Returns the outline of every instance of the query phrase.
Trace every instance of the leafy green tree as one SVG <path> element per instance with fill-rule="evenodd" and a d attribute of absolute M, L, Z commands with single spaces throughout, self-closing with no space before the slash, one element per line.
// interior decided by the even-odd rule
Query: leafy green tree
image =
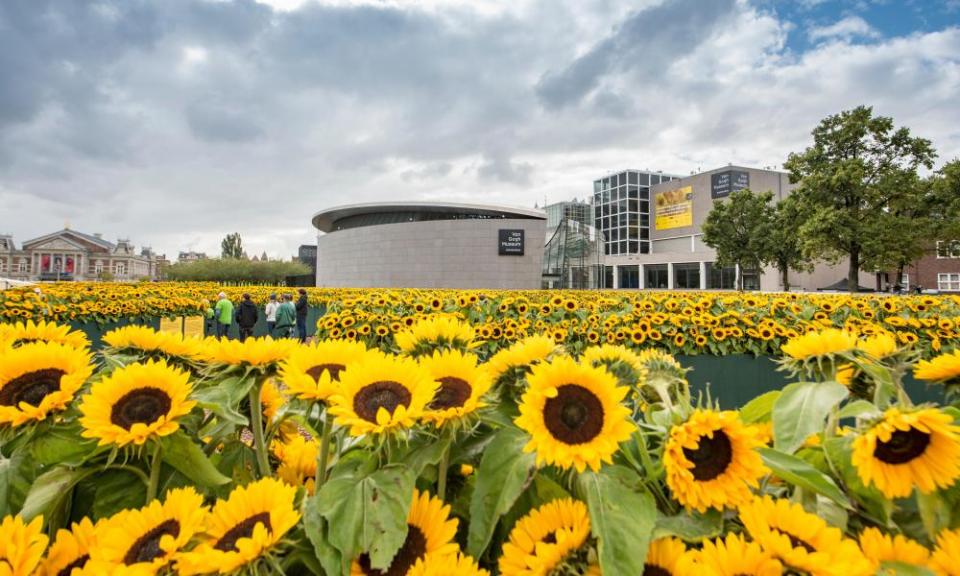
<path fill-rule="evenodd" d="M 228 235 L 221 241 L 222 253 L 222 258 L 227 259 L 235 259 L 239 260 L 244 258 L 244 254 L 241 237 L 239 233 L 233 233 Z"/>
<path fill-rule="evenodd" d="M 763 258 L 765 263 L 774 265 L 780 274 L 781 282 L 784 291 L 790 291 L 789 273 L 791 269 L 799 271 L 812 269 L 812 261 L 803 251 L 803 246 L 798 235 L 798 231 L 805 221 L 805 217 L 796 199 L 789 195 L 766 212 L 765 227 L 761 234 L 764 241 Z"/>
<path fill-rule="evenodd" d="M 933 208 L 933 218 L 936 230 L 936 240 L 953 241 L 960 241 L 960 159 L 955 159 L 946 164 L 938 171 L 929 178 L 930 191 Z"/>
<path fill-rule="evenodd" d="M 755 193 L 748 189 L 733 192 L 726 200 L 714 204 L 702 227 L 704 243 L 715 249 L 717 255 L 716 263 L 721 266 L 739 266 L 741 272 L 737 279 L 737 290 L 743 290 L 743 269 L 759 269 L 766 259 L 767 253 L 767 244 L 764 237 L 769 227 L 771 192 Z"/>
<path fill-rule="evenodd" d="M 312 270 L 307 266 L 298 262 L 240 260 L 236 259 L 207 259 L 188 263 L 176 263 L 166 269 L 166 278 L 173 281 L 209 281 L 232 284 L 283 285 L 287 277 L 310 274 Z"/>
<path fill-rule="evenodd" d="M 908 204 L 916 193 L 916 189 L 897 185 L 902 173 L 916 172 L 919 167 L 931 168 L 936 154 L 929 140 L 913 137 L 906 127 L 895 128 L 891 118 L 873 115 L 872 108 L 862 106 L 824 119 L 812 132 L 814 143 L 803 152 L 791 154 L 784 166 L 789 171 L 791 182 L 800 184 L 793 193 L 802 210 L 808 217 L 799 230 L 805 254 L 812 257 L 822 257 L 835 262 L 844 257 L 848 259 L 848 289 L 857 290 L 859 270 L 869 264 L 886 260 L 899 242 L 899 230 L 887 228 L 890 221 L 886 213 L 892 204 Z"/>

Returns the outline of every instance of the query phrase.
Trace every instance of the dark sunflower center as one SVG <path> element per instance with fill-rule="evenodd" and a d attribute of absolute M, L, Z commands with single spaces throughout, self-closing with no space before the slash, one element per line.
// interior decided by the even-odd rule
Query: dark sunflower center
<path fill-rule="evenodd" d="M 163 536 L 169 535 L 175 538 L 180 534 L 180 525 L 178 521 L 174 519 L 170 519 L 157 526 L 139 538 L 129 549 L 124 557 L 124 564 L 129 565 L 144 562 L 151 562 L 163 553 L 160 547 L 160 542 Z"/>
<path fill-rule="evenodd" d="M 332 380 L 338 381 L 340 372 L 345 369 L 345 365 L 330 363 L 328 364 L 321 364 L 310 368 L 305 372 L 318 382 L 321 376 L 324 371 L 328 371 Z"/>
<path fill-rule="evenodd" d="M 378 381 L 365 386 L 355 394 L 353 405 L 355 413 L 363 419 L 373 423 L 377 421 L 376 417 L 380 408 L 384 408 L 392 415 L 399 405 L 409 406 L 411 399 L 411 393 L 401 384 L 394 381 Z"/>
<path fill-rule="evenodd" d="M 442 410 L 459 407 L 463 406 L 470 397 L 472 392 L 472 388 L 469 383 L 462 379 L 448 376 L 439 378 L 440 386 L 429 406 L 430 410 Z"/>
<path fill-rule="evenodd" d="M 659 566 L 649 563 L 644 564 L 644 570 L 642 576 L 672 576 L 672 574 L 667 570 Z"/>
<path fill-rule="evenodd" d="M 171 400 L 167 393 L 160 389 L 149 387 L 145 387 L 130 391 L 118 400 L 114 405 L 111 412 L 111 422 L 129 431 L 136 423 L 148 424 L 152 423 L 168 413 L 171 407 Z"/>
<path fill-rule="evenodd" d="M 691 471 L 696 481 L 709 481 L 721 475 L 728 467 L 732 461 L 733 456 L 731 443 L 727 435 L 721 429 L 713 432 L 713 437 L 701 436 L 696 449 L 683 448 L 685 458 L 695 466 Z"/>
<path fill-rule="evenodd" d="M 17 407 L 22 401 L 36 408 L 47 395 L 60 389 L 60 381 L 65 372 L 61 370 L 51 368 L 29 372 L 11 380 L 0 390 L 0 405 Z"/>
<path fill-rule="evenodd" d="M 557 395 L 546 400 L 544 408 L 544 419 L 545 425 L 553 437 L 567 444 L 575 445 L 589 442 L 599 435 L 603 428 L 604 416 L 603 406 L 598 398 L 590 390 L 575 384 L 566 384 L 557 388 Z"/>
<path fill-rule="evenodd" d="M 71 574 L 74 569 L 81 568 L 84 566 L 89 558 L 89 555 L 85 554 L 67 565 L 57 573 L 57 576 L 71 576 Z"/>
<path fill-rule="evenodd" d="M 263 524 L 267 531 L 272 530 L 269 512 L 262 512 L 247 518 L 236 525 L 226 532 L 217 542 L 214 546 L 215 549 L 225 552 L 236 551 L 236 543 L 239 539 L 251 537 L 257 524 Z"/>
<path fill-rule="evenodd" d="M 394 557 L 389 567 L 386 571 L 371 568 L 369 556 L 364 554 L 357 560 L 364 574 L 370 576 L 404 576 L 415 563 L 426 554 L 426 538 L 418 526 L 408 525 L 408 533 L 403 545 Z"/>
<path fill-rule="evenodd" d="M 911 427 L 909 431 L 898 430 L 892 433 L 889 441 L 883 442 L 878 440 L 874 452 L 874 456 L 881 461 L 890 464 L 903 464 L 909 462 L 923 454 L 930 442 L 930 435 Z"/>
<path fill-rule="evenodd" d="M 793 548 L 801 548 L 810 553 L 816 552 L 815 548 L 803 540 L 793 535 L 783 531 L 774 529 L 774 531 L 787 537 L 789 540 Z"/>
<path fill-rule="evenodd" d="M 550 544 L 556 544 L 557 542 L 556 533 L 555 531 L 551 531 L 544 537 L 542 541 L 545 543 Z"/>

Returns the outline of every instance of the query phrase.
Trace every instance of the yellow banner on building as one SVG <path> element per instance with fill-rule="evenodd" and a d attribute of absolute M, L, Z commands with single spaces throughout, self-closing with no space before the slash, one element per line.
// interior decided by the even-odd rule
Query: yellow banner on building
<path fill-rule="evenodd" d="M 655 197 L 655 230 L 663 230 L 691 226 L 693 218 L 692 199 L 692 186 L 687 186 L 676 189 L 657 193 Z"/>

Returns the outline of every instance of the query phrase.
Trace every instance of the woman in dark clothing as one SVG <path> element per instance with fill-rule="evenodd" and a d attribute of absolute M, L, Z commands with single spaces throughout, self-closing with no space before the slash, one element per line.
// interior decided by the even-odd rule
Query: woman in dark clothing
<path fill-rule="evenodd" d="M 239 328 L 240 341 L 244 341 L 248 337 L 253 335 L 253 331 L 258 319 L 258 307 L 252 302 L 250 294 L 243 294 L 242 300 L 238 308 L 237 315 L 237 321 Z"/>
<path fill-rule="evenodd" d="M 296 312 L 296 322 L 297 334 L 300 342 L 305 342 L 307 337 L 306 323 L 308 312 L 308 300 L 306 290 L 300 287 L 299 292 L 299 296 L 295 306 Z"/>

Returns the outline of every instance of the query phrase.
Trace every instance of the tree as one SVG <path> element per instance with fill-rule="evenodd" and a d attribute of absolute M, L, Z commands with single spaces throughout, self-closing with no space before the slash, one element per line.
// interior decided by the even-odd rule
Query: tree
<path fill-rule="evenodd" d="M 222 258 L 227 259 L 242 259 L 244 255 L 240 233 L 232 233 L 234 234 L 229 234 L 221 241 L 222 253 Z"/>
<path fill-rule="evenodd" d="M 933 217 L 937 240 L 960 242 L 960 159 L 956 159 L 946 164 L 928 179 L 933 207 Z"/>
<path fill-rule="evenodd" d="M 887 212 L 892 203 L 908 204 L 917 190 L 894 185 L 898 180 L 896 174 L 914 172 L 920 167 L 931 168 L 936 154 L 929 140 L 912 137 L 906 127 L 895 129 L 891 118 L 873 115 L 872 108 L 862 106 L 824 119 L 812 132 L 814 143 L 803 152 L 791 154 L 784 166 L 789 171 L 791 183 L 800 183 L 794 193 L 803 213 L 809 216 L 799 231 L 805 255 L 836 261 L 847 256 L 849 263 L 847 278 L 849 291 L 857 291 L 859 270 L 868 263 L 884 260 L 900 241 L 899 230 L 885 228 L 889 221 Z"/>
<path fill-rule="evenodd" d="M 761 235 L 764 241 L 763 258 L 764 262 L 775 266 L 780 274 L 783 291 L 790 291 L 789 270 L 809 270 L 812 266 L 811 259 L 803 253 L 803 247 L 798 235 L 798 231 L 804 222 L 805 218 L 796 199 L 792 196 L 788 196 L 769 210 L 766 216 L 765 228 Z"/>
<path fill-rule="evenodd" d="M 741 272 L 737 278 L 737 290 L 743 290 L 743 269 L 759 269 L 766 259 L 767 247 L 764 236 L 769 227 L 771 192 L 756 194 L 748 189 L 733 192 L 725 201 L 715 203 L 702 227 L 704 243 L 715 249 L 717 254 L 716 263 L 722 266 L 738 265 Z"/>
<path fill-rule="evenodd" d="M 176 263 L 166 269 L 166 277 L 173 281 L 208 281 L 239 284 L 281 285 L 285 283 L 287 277 L 310 274 L 311 270 L 308 266 L 295 262 L 270 261 L 266 262 L 260 261 L 229 259 L 208 259 L 185 263 Z"/>

